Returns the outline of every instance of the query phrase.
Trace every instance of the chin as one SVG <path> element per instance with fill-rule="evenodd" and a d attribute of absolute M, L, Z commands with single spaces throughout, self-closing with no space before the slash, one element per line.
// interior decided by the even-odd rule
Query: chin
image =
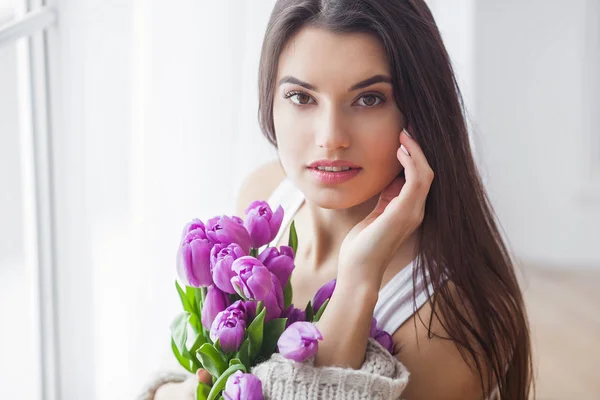
<path fill-rule="evenodd" d="M 370 193 L 361 188 L 359 183 L 353 185 L 348 183 L 344 185 L 324 186 L 304 182 L 304 185 L 300 188 L 304 194 L 306 199 L 320 208 L 336 210 L 342 210 L 351 208 L 362 204 L 371 199 L 380 193 Z"/>

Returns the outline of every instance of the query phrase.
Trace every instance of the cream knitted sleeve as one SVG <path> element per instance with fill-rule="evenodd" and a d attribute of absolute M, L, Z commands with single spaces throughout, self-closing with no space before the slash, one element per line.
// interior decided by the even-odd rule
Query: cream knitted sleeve
<path fill-rule="evenodd" d="M 164 371 L 155 374 L 146 384 L 139 393 L 136 398 L 138 400 L 154 400 L 155 393 L 161 385 L 168 383 L 179 383 L 184 381 L 188 378 L 194 376 L 188 373 L 176 372 Z"/>
<path fill-rule="evenodd" d="M 357 400 L 398 400 L 408 381 L 409 373 L 403 364 L 394 357 L 375 340 L 369 337 L 365 360 L 363 364 L 359 370 L 335 367 L 314 367 L 314 357 L 302 363 L 286 359 L 279 353 L 273 354 L 270 359 L 252 368 L 251 372 L 262 381 L 264 400 L 344 400 L 348 399 Z M 163 372 L 150 379 L 137 400 L 152 400 L 156 391 L 160 385 L 169 382 L 180 382 L 193 375 L 186 373 Z"/>
<path fill-rule="evenodd" d="M 286 359 L 278 353 L 273 354 L 270 359 L 254 367 L 251 372 L 259 377 L 262 383 L 265 400 L 290 400 L 294 399 L 319 400 L 323 399 L 344 400 L 348 399 L 359 400 L 398 400 L 408 381 L 409 374 L 406 368 L 374 339 L 369 338 L 365 361 L 359 370 L 335 367 L 314 367 L 314 357 L 302 363 Z"/>

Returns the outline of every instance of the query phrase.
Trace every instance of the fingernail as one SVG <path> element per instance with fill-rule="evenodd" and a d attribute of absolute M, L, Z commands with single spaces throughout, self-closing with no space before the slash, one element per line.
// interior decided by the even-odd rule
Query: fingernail
<path fill-rule="evenodd" d="M 403 151 L 404 152 L 406 153 L 404 154 L 410 155 L 404 146 L 405 145 L 401 145 L 400 147 Z"/>
<path fill-rule="evenodd" d="M 411 134 L 409 132 L 405 127 L 403 130 L 406 134 L 408 136 L 411 138 L 412 138 Z"/>

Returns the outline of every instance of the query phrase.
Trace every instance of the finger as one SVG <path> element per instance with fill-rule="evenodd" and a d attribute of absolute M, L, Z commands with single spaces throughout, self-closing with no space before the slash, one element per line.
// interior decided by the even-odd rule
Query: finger
<path fill-rule="evenodd" d="M 415 161 L 420 164 L 424 164 L 429 165 L 425 156 L 421 148 L 417 142 L 410 136 L 406 130 L 403 130 L 400 136 L 401 145 L 405 147 L 410 155 L 415 158 Z"/>
<path fill-rule="evenodd" d="M 414 155 L 406 155 L 402 149 L 398 149 L 397 154 L 399 161 L 404 167 L 405 183 L 395 202 L 399 203 L 398 208 L 406 208 L 410 203 L 415 209 L 415 213 L 422 208 L 426 198 L 426 195 L 429 191 L 431 183 L 431 179 L 427 176 L 427 171 L 422 171 L 417 164 Z M 423 168 L 428 169 L 428 164 Z M 404 204 L 403 206 L 399 205 Z"/>
<path fill-rule="evenodd" d="M 404 132 L 411 138 L 413 138 L 412 134 L 409 132 L 412 132 L 412 127 L 411 129 L 410 123 L 407 127 L 403 128 L 402 132 L 400 133 Z M 399 136 L 399 142 L 401 142 L 401 134 Z"/>
<path fill-rule="evenodd" d="M 417 167 L 419 171 L 423 173 L 423 178 L 429 181 L 433 179 L 433 172 L 419 144 L 410 136 L 405 129 L 400 136 L 401 146 L 403 146 L 407 149 L 410 156 L 414 158 Z"/>
<path fill-rule="evenodd" d="M 399 161 L 404 168 L 404 174 L 407 184 L 411 185 L 415 183 L 419 178 L 419 172 L 417 168 L 416 161 L 412 155 L 408 154 L 400 147 L 397 151 L 397 157 Z"/>
<path fill-rule="evenodd" d="M 201 368 L 197 370 L 196 375 L 197 380 L 206 384 L 209 385 L 212 383 L 212 378 L 210 374 L 207 370 Z"/>
<path fill-rule="evenodd" d="M 433 172 L 425 156 L 417 142 L 410 138 L 404 133 L 401 136 L 401 140 L 408 150 L 410 156 L 414 162 L 412 166 L 415 172 L 413 174 L 415 182 L 424 182 L 430 185 L 433 178 Z M 398 153 L 398 158 L 401 163 L 407 158 L 402 158 L 402 153 L 407 154 L 399 148 Z"/>
<path fill-rule="evenodd" d="M 374 216 L 381 215 L 385 210 L 388 205 L 393 199 L 399 195 L 406 181 L 405 178 L 398 176 L 383 190 L 380 196 L 377 204 L 373 211 Z"/>

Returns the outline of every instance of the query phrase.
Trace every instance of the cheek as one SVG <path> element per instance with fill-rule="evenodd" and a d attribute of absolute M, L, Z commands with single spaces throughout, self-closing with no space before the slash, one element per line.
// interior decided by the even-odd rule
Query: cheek
<path fill-rule="evenodd" d="M 382 133 L 378 134 L 372 135 L 364 141 L 361 146 L 362 148 L 367 149 L 366 153 L 369 160 L 369 164 L 377 168 L 383 168 L 388 169 L 401 166 L 397 158 L 396 153 L 400 145 L 398 137 L 399 133 Z"/>
<path fill-rule="evenodd" d="M 304 162 L 307 160 L 302 160 L 302 156 L 310 143 L 310 131 L 300 119 L 285 107 L 279 108 L 275 105 L 274 110 L 274 125 L 276 137 L 278 145 L 278 151 L 281 162 L 288 173 L 293 172 L 289 169 L 300 162 Z"/>

